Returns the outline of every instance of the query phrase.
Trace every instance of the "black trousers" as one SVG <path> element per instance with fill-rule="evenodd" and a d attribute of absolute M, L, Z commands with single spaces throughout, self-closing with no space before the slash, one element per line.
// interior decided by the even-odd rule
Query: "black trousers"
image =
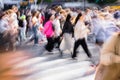
<path fill-rule="evenodd" d="M 77 39 L 79 40 L 75 41 L 74 45 L 73 56 L 72 54 L 73 59 L 75 57 L 77 57 L 77 50 L 80 44 L 86 53 L 88 57 L 91 57 L 91 54 L 88 48 L 85 38 L 82 39 Z"/>
<path fill-rule="evenodd" d="M 45 46 L 46 50 L 47 50 L 51 52 L 53 50 L 54 46 L 54 38 L 52 37 L 48 38 L 47 39 L 48 42 L 47 45 Z"/>
<path fill-rule="evenodd" d="M 59 36 L 55 38 L 54 39 L 54 44 L 57 44 L 57 47 L 55 48 L 59 48 L 61 41 L 60 36 Z"/>

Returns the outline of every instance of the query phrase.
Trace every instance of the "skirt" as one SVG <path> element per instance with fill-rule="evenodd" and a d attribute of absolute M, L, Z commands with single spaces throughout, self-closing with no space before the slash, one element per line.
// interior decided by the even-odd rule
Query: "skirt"
<path fill-rule="evenodd" d="M 63 51 L 68 50 L 72 52 L 73 50 L 75 40 L 72 38 L 72 34 L 66 33 L 63 35 L 63 38 L 60 45 L 60 50 Z"/>

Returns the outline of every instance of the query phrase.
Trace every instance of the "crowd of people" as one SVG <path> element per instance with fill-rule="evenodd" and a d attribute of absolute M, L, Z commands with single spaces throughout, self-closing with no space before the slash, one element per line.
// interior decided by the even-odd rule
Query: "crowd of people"
<path fill-rule="evenodd" d="M 46 50 L 51 51 L 52 51 L 55 46 L 55 44 L 57 44 L 56 47 L 58 47 L 60 49 L 61 53 L 65 50 L 67 49 L 70 50 L 70 53 L 73 53 L 72 58 L 75 58 L 77 53 L 77 48 L 81 45 L 89 57 L 91 57 L 91 55 L 86 42 L 88 40 L 92 42 L 94 42 L 100 46 L 115 32 L 120 31 L 120 11 L 118 10 L 111 9 L 110 7 L 106 7 L 101 9 L 95 8 L 97 7 L 91 8 L 86 8 L 85 11 L 79 10 L 81 9 L 63 8 L 60 6 L 55 6 L 51 8 L 44 10 L 40 10 L 20 9 L 20 10 L 15 6 L 11 7 L 13 8 L 3 11 L 1 11 L 0 18 L 0 34 L 1 40 L 0 38 L 1 49 L 10 50 L 15 50 L 15 44 L 17 40 L 21 45 L 24 41 L 26 44 L 30 42 L 30 41 L 34 41 L 34 45 L 39 45 L 40 40 L 42 42 L 44 42 L 46 37 L 47 41 L 47 45 L 45 46 Z M 4 45 L 4 46 L 2 45 L 3 43 Z"/>
<path fill-rule="evenodd" d="M 17 41 L 20 45 L 25 44 L 27 44 L 33 41 L 35 46 L 39 46 L 41 42 L 47 42 L 45 46 L 45 49 L 50 52 L 52 52 L 52 51 L 55 47 L 59 49 L 61 55 L 63 54 L 65 50 L 69 50 L 69 54 L 70 52 L 72 59 L 76 59 L 78 51 L 77 50 L 80 45 L 81 45 L 88 57 L 90 58 L 93 56 L 88 48 L 87 41 L 93 42 L 93 44 L 97 44 L 98 46 L 103 47 L 101 51 L 101 55 L 100 66 L 98 69 L 97 76 L 101 75 L 103 77 L 96 77 L 96 80 L 118 80 L 119 75 L 117 73 L 120 73 L 120 69 L 118 68 L 120 61 L 120 59 L 118 55 L 120 54 L 120 37 L 116 37 L 116 36 L 120 36 L 120 12 L 119 10 L 111 9 L 110 7 L 106 7 L 101 9 L 95 8 L 97 7 L 91 8 L 86 8 L 85 11 L 79 9 L 71 8 L 63 8 L 60 6 L 54 6 L 54 7 L 43 10 L 44 9 L 39 10 L 23 9 L 19 9 L 15 6 L 11 7 L 13 8 L 4 11 L 0 11 L 0 53 L 3 51 L 12 51 L 16 50 L 16 43 Z M 104 77 L 99 71 L 102 67 L 109 66 L 107 70 L 112 69 L 113 69 L 114 66 L 114 72 L 116 67 L 116 69 L 118 69 L 115 76 L 114 74 L 112 78 L 108 77 L 109 75 L 107 74 L 108 72 L 113 73 L 111 70 L 106 72 Z M 106 41 L 105 45 L 102 44 Z M 117 65 L 112 65 L 112 64 L 116 64 Z M 112 34 L 116 33 L 115 34 L 115 35 Z"/>
<path fill-rule="evenodd" d="M 15 6 L 11 7 L 13 8 L 3 11 L 1 11 L 0 18 L 0 49 L 3 50 L 9 51 L 10 50 L 15 50 L 16 41 L 17 42 L 19 42 L 21 44 L 26 44 L 32 42 L 30 41 L 34 41 L 34 45 L 40 45 L 40 42 L 43 42 L 47 40 L 47 45 L 46 43 L 45 49 L 51 52 L 55 46 L 56 47 L 60 49 L 59 50 L 61 53 L 62 54 L 64 50 L 69 50 L 72 55 L 72 58 L 76 58 L 77 56 L 77 48 L 81 45 L 85 51 L 88 57 L 92 57 L 92 56 L 89 49 L 88 50 L 87 41 L 95 42 L 94 43 L 100 46 L 114 33 L 120 31 L 120 11 L 118 10 L 111 9 L 110 7 L 106 7 L 101 9 L 95 8 L 97 7 L 91 8 L 86 8 L 85 11 L 79 9 L 71 8 L 63 8 L 60 6 L 54 6 L 54 7 L 43 10 L 44 9 L 39 10 L 23 9 L 19 9 Z"/>

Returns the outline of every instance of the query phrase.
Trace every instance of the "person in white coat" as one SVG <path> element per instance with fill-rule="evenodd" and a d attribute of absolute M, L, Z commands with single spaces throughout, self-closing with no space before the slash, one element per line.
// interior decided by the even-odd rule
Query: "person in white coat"
<path fill-rule="evenodd" d="M 55 35 L 54 38 L 55 36 L 54 42 L 58 45 L 56 46 L 58 49 L 61 42 L 60 35 L 62 32 L 60 25 L 60 17 L 59 13 L 56 13 L 55 16 L 55 20 L 54 18 L 53 24 L 55 31 Z"/>
<path fill-rule="evenodd" d="M 84 18 L 84 14 L 83 16 L 82 13 L 79 13 L 75 21 L 74 34 L 75 41 L 74 46 L 72 57 L 74 60 L 77 56 L 77 50 L 80 44 L 82 46 L 88 57 L 92 57 L 92 56 L 88 48 L 86 41 L 86 39 L 85 39 L 89 31 L 85 25 L 84 20 L 85 16 Z"/>

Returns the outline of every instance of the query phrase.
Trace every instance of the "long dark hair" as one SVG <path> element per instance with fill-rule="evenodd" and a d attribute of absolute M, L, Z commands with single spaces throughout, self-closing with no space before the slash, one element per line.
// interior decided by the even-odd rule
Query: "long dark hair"
<path fill-rule="evenodd" d="M 77 16 L 75 20 L 75 21 L 74 25 L 76 25 L 77 22 L 82 15 L 81 11 Z"/>
<path fill-rule="evenodd" d="M 71 16 L 69 13 L 66 18 L 66 22 L 67 20 L 69 23 Z"/>
<path fill-rule="evenodd" d="M 50 21 L 50 17 L 52 16 L 52 13 L 50 12 L 45 12 L 45 19 L 43 23 L 43 26 L 49 19 Z"/>

